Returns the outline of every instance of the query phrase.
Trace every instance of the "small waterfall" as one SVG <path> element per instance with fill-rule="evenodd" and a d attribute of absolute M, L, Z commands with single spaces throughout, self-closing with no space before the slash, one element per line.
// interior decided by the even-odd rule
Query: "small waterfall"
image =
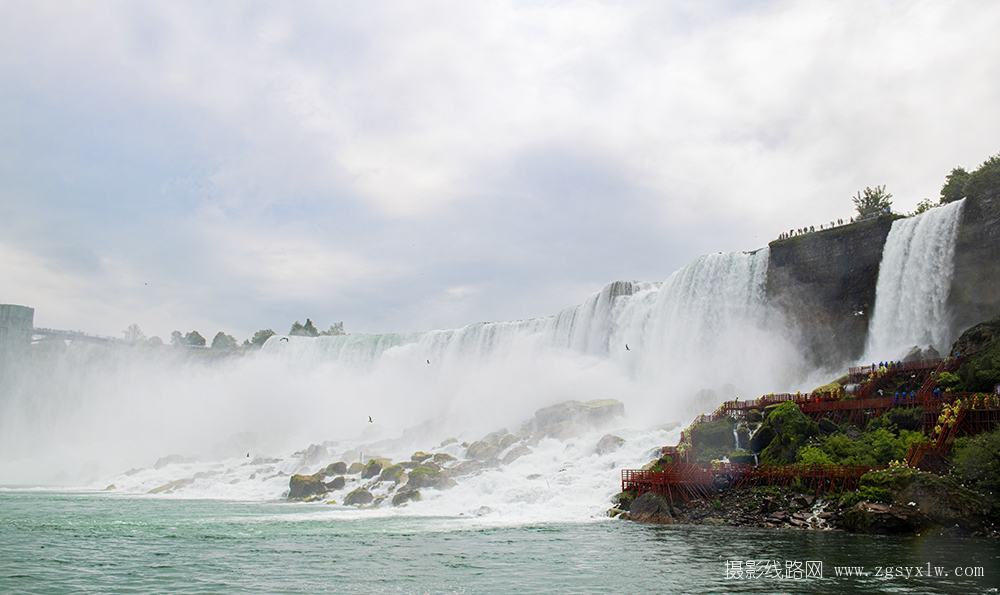
<path fill-rule="evenodd" d="M 935 208 L 916 216 L 895 221 L 885 242 L 876 289 L 875 309 L 870 324 L 865 360 L 897 360 L 914 346 L 931 347 L 943 353 L 948 352 L 953 333 L 946 308 L 954 266 L 955 240 L 964 200 Z"/>

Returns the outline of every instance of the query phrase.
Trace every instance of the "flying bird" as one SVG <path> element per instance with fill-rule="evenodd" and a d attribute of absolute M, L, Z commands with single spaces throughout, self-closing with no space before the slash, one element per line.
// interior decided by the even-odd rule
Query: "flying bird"
<path fill-rule="evenodd" d="M 626 350 L 630 350 L 630 349 L 628 345 L 629 344 L 625 344 L 625 346 Z"/>
<path fill-rule="evenodd" d="M 289 339 L 287 337 L 283 337 L 279 340 L 282 341 L 286 341 L 286 343 Z"/>
<path fill-rule="evenodd" d="M 429 358 L 427 361 L 426 359 L 426 363 L 429 364 L 430 364 Z"/>
<path fill-rule="evenodd" d="M 372 417 L 369 414 L 368 419 L 369 417 L 369 423 L 373 423 Z"/>

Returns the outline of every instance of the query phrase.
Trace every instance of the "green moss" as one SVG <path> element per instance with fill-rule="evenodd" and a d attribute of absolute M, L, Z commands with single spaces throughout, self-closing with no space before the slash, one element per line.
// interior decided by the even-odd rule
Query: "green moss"
<path fill-rule="evenodd" d="M 440 471 L 434 469 L 426 466 L 420 466 L 410 471 L 409 475 L 411 479 L 432 479 L 437 477 L 440 475 Z"/>
<path fill-rule="evenodd" d="M 734 427 L 734 422 L 730 417 L 725 417 L 712 422 L 696 424 L 691 429 L 691 438 L 696 460 L 702 462 L 706 462 L 724 457 L 735 448 Z"/>

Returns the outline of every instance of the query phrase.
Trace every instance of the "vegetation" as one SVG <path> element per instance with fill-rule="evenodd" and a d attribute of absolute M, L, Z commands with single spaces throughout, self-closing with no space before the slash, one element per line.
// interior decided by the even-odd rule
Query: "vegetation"
<path fill-rule="evenodd" d="M 272 329 L 263 329 L 257 331 L 250 340 L 250 344 L 260 347 L 267 341 L 267 339 L 276 334 Z"/>
<path fill-rule="evenodd" d="M 204 338 L 201 334 L 194 330 L 184 335 L 184 344 L 192 346 L 199 346 L 204 347 L 208 341 Z"/>
<path fill-rule="evenodd" d="M 852 199 L 860 217 L 877 214 L 890 209 L 892 204 L 889 199 L 893 196 L 885 191 L 885 186 L 884 185 L 873 188 L 867 187 L 861 191 Z"/>
<path fill-rule="evenodd" d="M 289 332 L 289 336 L 304 336 L 315 337 L 319 336 L 319 332 L 312 323 L 311 319 L 307 318 L 306 322 L 304 325 L 296 321 L 292 326 Z"/>
<path fill-rule="evenodd" d="M 971 437 L 957 439 L 953 449 L 953 459 L 956 465 L 954 472 L 960 481 L 969 487 L 988 493 L 995 497 L 1000 496 L 1000 429 L 995 431 Z"/>
<path fill-rule="evenodd" d="M 989 191 L 995 191 L 1000 188 L 1000 153 L 989 158 L 974 171 L 970 173 L 961 167 L 954 168 L 951 173 L 946 176 L 946 181 L 941 190 L 940 204 L 945 204 L 956 201 L 968 196 L 977 196 Z"/>
<path fill-rule="evenodd" d="M 211 346 L 212 349 L 236 349 L 239 345 L 237 341 L 234 337 L 223 332 L 219 331 L 213 339 Z"/>

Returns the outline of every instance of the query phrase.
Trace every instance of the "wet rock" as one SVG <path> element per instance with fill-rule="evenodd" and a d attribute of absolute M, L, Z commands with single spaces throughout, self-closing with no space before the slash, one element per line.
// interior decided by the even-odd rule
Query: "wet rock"
<path fill-rule="evenodd" d="M 333 480 L 329 481 L 324 484 L 330 492 L 331 491 L 338 490 L 344 488 L 346 484 L 346 480 L 344 476 L 336 476 Z"/>
<path fill-rule="evenodd" d="M 353 462 L 348 469 L 347 474 L 353 475 L 358 474 L 363 472 L 365 468 L 365 465 L 359 462 Z"/>
<path fill-rule="evenodd" d="M 173 481 L 153 489 L 149 490 L 148 494 L 153 494 L 168 493 L 187 486 L 194 482 L 194 478 L 185 478 Z"/>
<path fill-rule="evenodd" d="M 651 492 L 647 492 L 639 496 L 632 501 L 629 507 L 629 518 L 634 521 L 640 523 L 673 524 L 675 521 L 672 513 L 670 504 L 666 499 L 659 495 Z"/>
<path fill-rule="evenodd" d="M 373 502 L 374 497 L 364 486 L 353 491 L 346 496 L 344 500 L 344 505 L 365 505 Z"/>
<path fill-rule="evenodd" d="M 607 434 L 601 438 L 596 447 L 596 452 L 600 455 L 605 455 L 617 451 L 621 446 L 625 444 L 625 440 L 617 436 L 611 434 Z"/>
<path fill-rule="evenodd" d="M 325 476 L 320 472 L 312 475 L 302 475 L 300 474 L 292 475 L 289 481 L 289 493 L 288 498 L 292 500 L 303 499 L 312 496 L 326 493 L 329 490 L 323 480 Z"/>
<path fill-rule="evenodd" d="M 502 465 L 509 465 L 519 458 L 532 453 L 532 449 L 526 445 L 521 444 L 514 447 L 505 455 L 502 461 Z"/>
<path fill-rule="evenodd" d="M 873 534 L 901 534 L 918 532 L 930 526 L 930 520 L 917 509 L 910 507 L 904 507 L 881 503 L 871 503 L 866 501 L 858 503 L 842 515 L 842 527 L 850 532 Z"/>
<path fill-rule="evenodd" d="M 466 459 L 479 460 L 487 460 L 495 458 L 500 452 L 499 444 L 482 441 L 476 441 L 468 446 L 465 456 Z"/>
<path fill-rule="evenodd" d="M 409 474 L 407 484 L 407 488 L 418 488 L 429 487 L 439 489 L 444 489 L 457 484 L 444 473 L 425 466 L 421 466 L 413 470 Z"/>
<path fill-rule="evenodd" d="M 411 460 L 415 462 L 420 463 L 434 456 L 430 453 L 428 453 L 421 451 L 417 451 L 411 455 Z"/>
<path fill-rule="evenodd" d="M 404 468 L 400 465 L 393 465 L 384 469 L 379 476 L 378 481 L 392 481 L 397 484 L 400 483 L 401 479 L 405 474 Z"/>
<path fill-rule="evenodd" d="M 533 425 L 536 430 L 566 421 L 570 421 L 578 424 L 595 427 L 607 424 L 624 415 L 624 405 L 615 399 L 598 399 L 585 402 L 573 400 L 540 409 L 535 414 Z"/>
<path fill-rule="evenodd" d="M 392 503 L 395 506 L 400 506 L 410 501 L 420 501 L 420 491 L 416 489 L 405 488 L 393 496 Z"/>
<path fill-rule="evenodd" d="M 329 476 L 343 475 L 348 473 L 348 468 L 345 462 L 337 462 L 329 464 L 324 470 L 324 475 Z"/>
<path fill-rule="evenodd" d="M 378 460 L 371 460 L 364 468 L 361 475 L 362 479 L 369 479 L 378 476 L 382 472 L 383 468 L 382 463 Z"/>
<path fill-rule="evenodd" d="M 432 461 L 439 465 L 443 465 L 447 463 L 457 461 L 457 458 L 447 453 L 435 453 L 432 458 Z"/>

